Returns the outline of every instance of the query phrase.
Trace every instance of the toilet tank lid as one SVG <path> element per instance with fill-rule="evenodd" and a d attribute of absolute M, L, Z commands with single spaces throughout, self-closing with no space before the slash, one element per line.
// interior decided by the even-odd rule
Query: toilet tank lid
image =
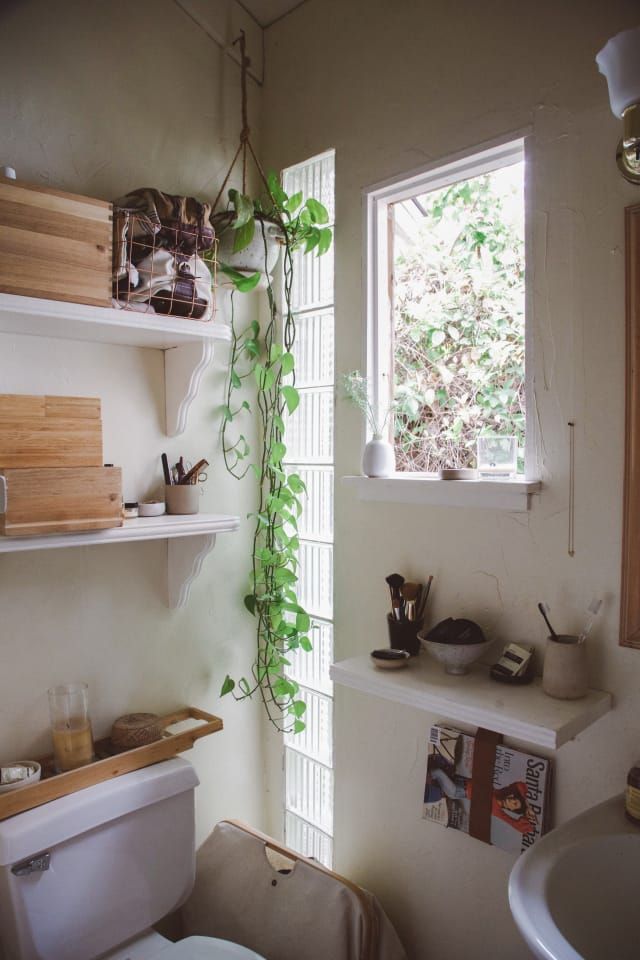
<path fill-rule="evenodd" d="M 11 865 L 122 816 L 167 798 L 195 788 L 199 781 L 194 769 L 189 762 L 180 758 L 175 758 L 96 784 L 0 822 L 0 867 Z"/>

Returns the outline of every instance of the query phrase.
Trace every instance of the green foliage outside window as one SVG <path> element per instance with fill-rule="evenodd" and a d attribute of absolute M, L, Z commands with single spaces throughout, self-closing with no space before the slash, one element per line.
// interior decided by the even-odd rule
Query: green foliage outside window
<path fill-rule="evenodd" d="M 443 188 L 419 198 L 426 215 L 409 242 L 403 243 L 398 231 L 399 217 L 396 211 L 396 254 L 394 274 L 394 349 L 395 445 L 398 470 L 432 472 L 441 468 L 475 466 L 477 436 L 482 435 L 515 435 L 518 439 L 520 470 L 522 466 L 525 424 L 524 339 L 524 246 L 521 193 L 497 171 Z"/>

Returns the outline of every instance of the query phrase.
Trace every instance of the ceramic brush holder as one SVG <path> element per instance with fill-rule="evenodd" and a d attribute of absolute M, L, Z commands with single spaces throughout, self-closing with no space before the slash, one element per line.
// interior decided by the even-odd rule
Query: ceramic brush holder
<path fill-rule="evenodd" d="M 398 621 L 391 614 L 387 614 L 387 619 L 389 635 L 389 644 L 392 649 L 405 650 L 412 656 L 416 656 L 420 650 L 420 642 L 418 638 L 418 632 L 422 629 L 423 620 L 410 621 L 406 620 Z"/>

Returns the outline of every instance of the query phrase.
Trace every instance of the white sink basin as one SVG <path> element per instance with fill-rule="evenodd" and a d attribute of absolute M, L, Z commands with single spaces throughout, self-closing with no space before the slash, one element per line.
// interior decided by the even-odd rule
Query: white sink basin
<path fill-rule="evenodd" d="M 518 860 L 511 873 L 509 884 L 510 907 L 518 928 L 535 956 L 541 960 L 638 960 L 640 956 L 640 827 L 636 828 L 624 815 L 624 797 L 617 795 L 554 830 L 540 840 Z"/>

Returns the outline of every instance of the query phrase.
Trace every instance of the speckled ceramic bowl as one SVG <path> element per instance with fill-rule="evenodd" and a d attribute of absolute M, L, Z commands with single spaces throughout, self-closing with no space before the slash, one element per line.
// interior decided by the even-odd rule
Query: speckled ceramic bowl
<path fill-rule="evenodd" d="M 422 633 L 418 633 L 418 638 L 423 649 L 432 657 L 444 665 L 445 673 L 452 675 L 463 675 L 467 673 L 469 666 L 481 657 L 492 644 L 493 640 L 486 640 L 480 643 L 466 644 L 443 643 L 427 640 Z"/>

